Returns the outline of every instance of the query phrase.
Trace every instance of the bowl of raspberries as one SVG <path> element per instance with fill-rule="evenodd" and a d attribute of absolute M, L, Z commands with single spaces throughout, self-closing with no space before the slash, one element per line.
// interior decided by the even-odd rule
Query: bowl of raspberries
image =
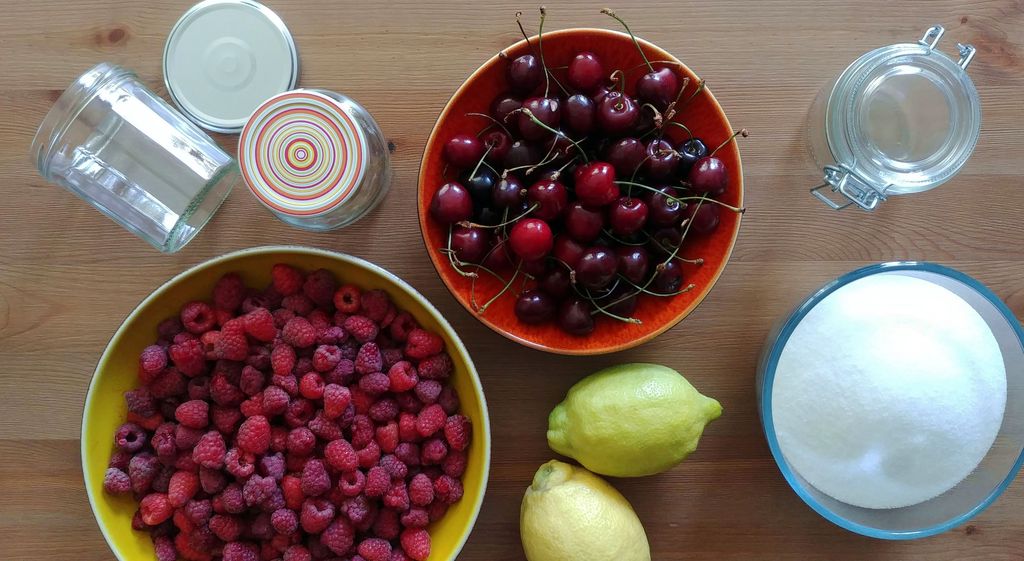
<path fill-rule="evenodd" d="M 623 18 L 608 9 L 609 23 L 623 30 L 589 29 L 544 30 L 547 14 L 542 8 L 535 35 L 526 38 L 525 21 L 518 21 L 525 38 L 489 59 L 461 85 L 441 112 L 425 148 L 418 183 L 419 219 L 425 245 L 439 276 L 459 302 L 478 319 L 502 335 L 527 346 L 561 354 L 602 354 L 633 347 L 657 336 L 691 313 L 712 289 L 730 257 L 744 212 L 742 171 L 737 138 L 748 132 L 734 129 L 704 80 L 666 51 L 633 35 Z"/>
<path fill-rule="evenodd" d="M 262 247 L 223 255 L 179 274 L 152 293 L 125 319 L 100 358 L 86 398 L 82 430 L 82 461 L 87 492 L 101 531 L 117 558 L 123 561 L 438 561 L 455 559 L 473 527 L 483 499 L 489 467 L 489 421 L 480 382 L 467 351 L 443 316 L 410 285 L 371 263 L 335 252 L 299 247 Z"/>

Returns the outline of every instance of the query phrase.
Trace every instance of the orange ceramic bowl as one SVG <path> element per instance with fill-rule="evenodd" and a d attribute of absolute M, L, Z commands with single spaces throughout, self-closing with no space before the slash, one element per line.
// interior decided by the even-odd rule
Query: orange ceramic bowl
<path fill-rule="evenodd" d="M 501 297 L 482 314 L 477 313 L 472 303 L 473 283 L 453 269 L 442 249 L 446 247 L 448 229 L 429 217 L 429 203 L 439 187 L 455 175 L 447 168 L 442 154 L 444 143 L 457 133 L 475 134 L 487 124 L 480 118 L 466 113 L 489 113 L 491 100 L 506 90 L 506 61 L 494 56 L 473 73 L 457 90 L 442 111 L 427 142 L 420 169 L 418 187 L 418 215 L 425 245 L 438 274 L 457 300 L 483 323 L 509 339 L 539 350 L 570 355 L 604 354 L 630 348 L 650 340 L 673 326 L 692 312 L 710 291 L 726 265 L 738 234 L 741 215 L 722 209 L 719 228 L 706 237 L 690 236 L 681 257 L 704 259 L 703 266 L 684 266 L 685 281 L 697 286 L 690 292 L 667 298 L 641 297 L 634 315 L 642 324 L 627 324 L 605 316 L 597 317 L 596 328 L 590 335 L 579 337 L 566 334 L 556 324 L 530 325 L 519 322 L 514 313 L 515 296 L 511 292 Z M 577 51 L 588 50 L 597 54 L 607 70 L 635 68 L 643 62 L 627 34 L 602 29 L 568 29 L 544 34 L 544 49 L 547 65 L 552 68 L 566 65 Z M 730 136 L 733 130 L 724 112 L 710 91 L 706 89 L 683 110 L 681 120 L 712 149 Z M 743 206 L 743 181 L 739 150 L 734 141 L 717 152 L 729 170 L 729 190 L 718 200 L 737 207 Z M 649 42 L 639 40 L 640 46 L 651 61 L 676 61 L 677 73 L 690 79 L 684 98 L 696 87 L 698 76 L 673 56 Z M 502 290 L 501 282 L 483 273 L 475 284 L 477 304 Z M 527 53 L 528 47 L 524 39 L 504 50 L 511 59 Z M 682 129 L 667 126 L 667 135 L 675 144 L 687 137 Z M 626 90 L 630 94 L 641 71 L 636 69 L 628 73 Z"/>

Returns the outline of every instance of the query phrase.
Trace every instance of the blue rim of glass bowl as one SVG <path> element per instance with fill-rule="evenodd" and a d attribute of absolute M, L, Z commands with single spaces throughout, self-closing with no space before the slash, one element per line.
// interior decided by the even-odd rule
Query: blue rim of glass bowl
<path fill-rule="evenodd" d="M 761 382 L 760 413 L 763 428 L 773 457 L 788 484 L 804 502 L 825 519 L 840 527 L 865 536 L 890 540 L 912 540 L 940 534 L 963 524 L 991 505 L 1009 486 L 1024 463 L 1024 450 L 1020 455 L 1003 481 L 972 509 L 944 523 L 914 531 L 902 532 L 887 531 L 853 522 L 838 515 L 816 500 L 797 479 L 794 472 L 785 461 L 780 450 L 771 414 L 773 380 L 778 361 L 785 344 L 797 326 L 815 305 L 837 289 L 856 280 L 878 273 L 900 271 L 922 271 L 945 276 L 965 284 L 983 296 L 998 309 L 1014 329 L 1019 344 L 1024 349 L 1024 330 L 1008 306 L 988 288 L 973 278 L 959 271 L 940 265 L 924 262 L 903 261 L 875 264 L 849 272 L 826 284 L 800 304 L 774 336 L 769 353 L 761 363 L 765 365 Z"/>

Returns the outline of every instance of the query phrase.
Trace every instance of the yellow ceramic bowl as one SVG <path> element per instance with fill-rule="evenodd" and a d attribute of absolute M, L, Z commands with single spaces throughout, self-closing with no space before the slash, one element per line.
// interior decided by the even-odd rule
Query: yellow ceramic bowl
<path fill-rule="evenodd" d="M 264 286 L 269 282 L 271 266 L 276 263 L 286 263 L 310 271 L 322 267 L 334 272 L 341 281 L 369 289 L 384 289 L 398 307 L 411 313 L 422 326 L 441 334 L 455 365 L 455 373 L 450 380 L 459 394 L 463 413 L 472 420 L 473 430 L 467 470 L 463 479 L 465 495 L 444 517 L 429 528 L 432 539 L 431 561 L 453 561 L 461 550 L 476 520 L 484 496 L 490 463 L 490 437 L 488 413 L 479 378 L 467 351 L 450 325 L 426 299 L 408 284 L 385 270 L 361 259 L 328 251 L 303 247 L 271 246 L 238 251 L 202 263 L 174 277 L 145 298 L 124 321 L 112 338 L 99 361 L 86 398 L 81 437 L 83 470 L 88 497 L 99 526 L 112 551 L 122 561 L 144 561 L 156 558 L 148 534 L 132 531 L 130 522 L 136 506 L 131 496 L 112 497 L 103 492 L 104 473 L 113 448 L 113 432 L 125 420 L 127 412 L 122 393 L 137 386 L 137 360 L 142 349 L 155 340 L 157 323 L 177 313 L 181 305 L 190 300 L 208 298 L 216 281 L 226 272 L 237 271 L 250 286 Z"/>

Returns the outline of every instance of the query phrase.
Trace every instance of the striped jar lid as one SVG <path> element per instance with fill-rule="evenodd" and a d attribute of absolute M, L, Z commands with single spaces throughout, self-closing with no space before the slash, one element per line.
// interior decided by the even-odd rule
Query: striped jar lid
<path fill-rule="evenodd" d="M 276 95 L 257 108 L 246 124 L 240 136 L 238 158 L 243 178 L 250 189 L 262 203 L 276 213 L 299 217 L 320 216 L 337 208 L 352 196 L 359 187 L 365 173 L 367 158 L 367 144 L 363 129 L 341 104 L 326 95 L 313 90 L 300 89 Z"/>

